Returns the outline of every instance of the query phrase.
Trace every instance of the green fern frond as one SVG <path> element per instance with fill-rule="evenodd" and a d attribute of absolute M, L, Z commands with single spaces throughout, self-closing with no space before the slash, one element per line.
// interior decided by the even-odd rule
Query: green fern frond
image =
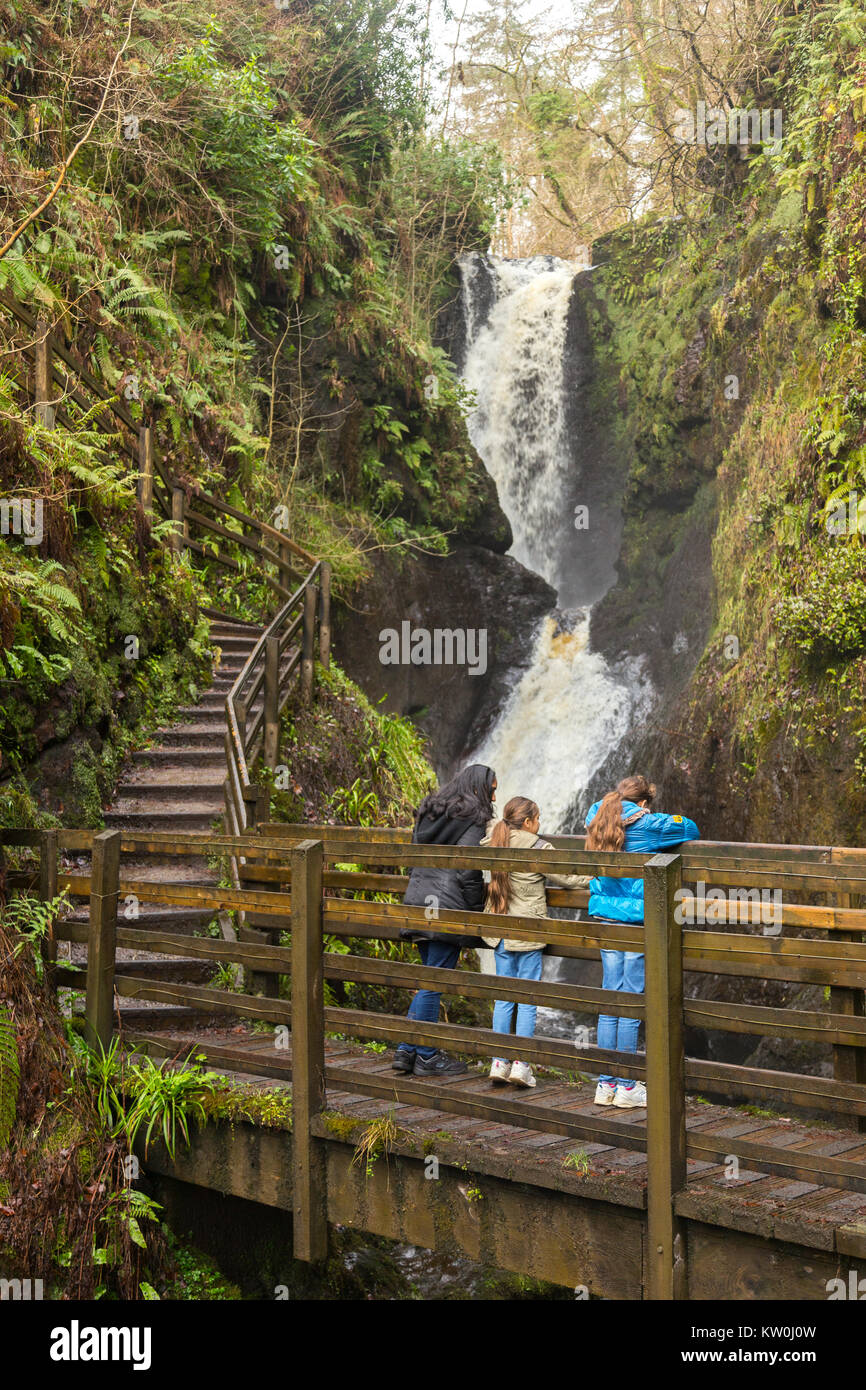
<path fill-rule="evenodd" d="M 24 301 L 34 300 L 55 310 L 62 308 L 61 300 L 55 289 L 38 276 L 23 257 L 13 250 L 0 262 L 0 289 L 9 288 L 20 299 Z"/>
<path fill-rule="evenodd" d="M 10 1010 L 4 1006 L 0 1006 L 0 1149 L 7 1146 L 16 1115 L 20 1077 L 20 1069 L 16 1033 Z"/>
<path fill-rule="evenodd" d="M 110 345 L 105 335 L 101 332 L 96 335 L 93 346 L 93 356 L 100 373 L 105 381 L 111 386 L 115 386 L 121 377 L 121 373 L 112 361 Z"/>

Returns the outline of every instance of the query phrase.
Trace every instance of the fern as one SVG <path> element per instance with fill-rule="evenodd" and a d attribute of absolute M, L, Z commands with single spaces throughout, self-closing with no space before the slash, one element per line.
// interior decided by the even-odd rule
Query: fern
<path fill-rule="evenodd" d="M 92 350 L 95 363 L 103 379 L 112 387 L 116 386 L 122 374 L 112 361 L 111 356 L 111 347 L 105 335 L 100 332 L 95 337 Z"/>
<path fill-rule="evenodd" d="M 55 289 L 39 277 L 23 257 L 13 249 L 0 262 L 0 289 L 9 288 L 22 301 L 34 300 L 55 310 L 61 307 L 61 301 Z"/>
<path fill-rule="evenodd" d="M 57 562 L 46 561 L 34 566 L 5 570 L 0 576 L 0 598 L 7 599 L 11 592 L 20 607 L 20 619 L 23 629 L 13 647 L 0 655 L 0 674 L 26 680 L 30 674 L 38 674 L 55 684 L 65 679 L 71 669 L 68 655 L 43 653 L 34 643 L 31 624 L 39 626 L 62 648 L 69 652 L 80 643 L 82 635 L 80 602 L 77 596 L 55 578 L 64 571 Z"/>
<path fill-rule="evenodd" d="M 159 289 L 149 283 L 136 271 L 128 266 L 122 268 L 106 282 L 103 314 L 112 321 L 117 322 L 119 318 L 137 317 L 153 323 L 160 322 L 167 324 L 170 330 L 179 333 L 182 326 L 166 297 Z"/>
<path fill-rule="evenodd" d="M 132 248 L 137 251 L 158 252 L 167 246 L 174 244 L 188 242 L 192 240 L 191 234 L 182 228 L 170 228 L 162 232 L 150 231 L 141 231 L 131 234 L 124 234 L 124 238 L 130 241 Z"/>
<path fill-rule="evenodd" d="M 16 1033 L 11 1013 L 7 1007 L 0 1005 L 0 1150 L 7 1147 L 16 1115 L 20 1076 Z"/>

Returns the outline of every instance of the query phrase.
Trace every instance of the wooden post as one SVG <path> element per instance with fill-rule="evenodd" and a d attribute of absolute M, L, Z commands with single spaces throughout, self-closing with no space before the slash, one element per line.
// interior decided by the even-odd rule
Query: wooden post
<path fill-rule="evenodd" d="M 310 1132 L 311 1119 L 325 1108 L 324 1051 L 324 995 L 322 893 L 323 846 L 320 841 L 305 840 L 291 850 L 292 948 L 292 1119 L 294 1258 L 312 1262 L 326 1258 L 328 1245 L 326 1179 L 323 1152 Z"/>
<path fill-rule="evenodd" d="M 270 813 L 270 794 L 267 788 L 258 784 L 251 784 L 243 789 L 243 796 L 246 812 L 246 825 L 243 829 L 254 829 L 257 825 L 267 821 Z"/>
<path fill-rule="evenodd" d="M 172 488 L 172 520 L 174 524 L 171 536 L 171 548 L 178 556 L 184 548 L 185 530 L 185 511 L 186 497 L 182 488 Z"/>
<path fill-rule="evenodd" d="M 866 1049 L 841 1045 L 833 1045 L 833 1074 L 835 1080 L 866 1084 Z M 866 1012 L 866 995 L 863 990 L 846 987 L 830 986 L 830 1013 L 862 1018 Z M 841 941 L 863 941 L 863 933 L 839 931 L 833 933 L 833 939 Z M 836 894 L 836 905 L 841 908 L 850 908 L 853 904 L 852 896 L 848 894 Z M 866 1116 L 857 1116 L 856 1121 L 857 1131 L 866 1133 Z"/>
<path fill-rule="evenodd" d="M 279 638 L 274 636 L 267 638 L 265 656 L 264 689 L 264 737 L 263 754 L 265 765 L 272 770 L 276 767 L 279 749 L 279 667 L 280 663 Z"/>
<path fill-rule="evenodd" d="M 94 836 L 92 858 L 85 1019 L 85 1038 L 91 1047 L 107 1051 L 111 1041 L 121 838 L 121 831 L 109 829 Z"/>
<path fill-rule="evenodd" d="M 327 562 L 322 562 L 320 569 L 320 586 L 319 647 L 321 665 L 325 670 L 329 669 L 331 636 L 330 597 L 331 575 L 331 565 Z"/>
<path fill-rule="evenodd" d="M 260 784 L 251 784 L 243 788 L 245 824 L 240 828 L 244 831 L 255 831 L 257 825 L 268 820 L 270 813 L 270 794 L 268 789 Z M 279 945 L 280 928 L 275 928 L 275 919 L 269 915 L 247 911 L 243 915 L 243 923 L 239 932 L 239 939 L 269 945 Z M 249 993 L 271 998 L 279 998 L 279 977 L 276 973 L 247 969 L 245 973 L 245 990 Z M 239 865 L 240 887 L 261 890 L 262 884 L 244 878 L 244 865 Z"/>
<path fill-rule="evenodd" d="M 315 585 L 308 585 L 304 592 L 303 631 L 301 673 L 301 693 L 302 703 L 306 705 L 312 702 L 314 679 L 314 659 L 315 625 L 318 593 Z"/>
<path fill-rule="evenodd" d="M 53 397 L 53 374 L 50 324 L 45 317 L 40 317 L 37 322 L 36 331 L 39 337 L 35 345 L 35 366 L 34 397 L 37 420 L 47 428 L 54 429 L 56 408 L 52 403 Z"/>
<path fill-rule="evenodd" d="M 654 1301 L 687 1298 L 685 1232 L 674 1211 L 674 1198 L 686 1183 L 686 1143 L 684 1069 L 682 927 L 675 920 L 676 892 L 681 883 L 681 858 L 677 854 L 657 854 L 644 865 L 646 973 L 647 1217 L 646 1297 Z"/>
<path fill-rule="evenodd" d="M 289 546 L 284 540 L 279 543 L 279 552 L 282 563 L 279 572 L 279 580 L 282 585 L 291 592 L 292 588 L 291 559 L 291 552 Z"/>
<path fill-rule="evenodd" d="M 153 510 L 154 480 L 154 448 L 153 431 L 151 426 L 142 426 L 139 431 L 139 485 L 138 490 L 140 504 L 146 513 L 151 514 Z"/>
<path fill-rule="evenodd" d="M 40 839 L 39 894 L 41 901 L 50 902 L 58 896 L 58 840 L 59 832 L 55 829 L 41 831 Z M 43 943 L 43 958 L 50 987 L 55 989 L 55 968 L 57 957 L 56 918 L 52 918 L 48 934 Z"/>

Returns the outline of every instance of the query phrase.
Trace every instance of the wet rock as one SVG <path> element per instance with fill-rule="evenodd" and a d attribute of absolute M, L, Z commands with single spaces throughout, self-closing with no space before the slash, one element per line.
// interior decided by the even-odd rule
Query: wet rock
<path fill-rule="evenodd" d="M 338 661 L 374 703 L 385 696 L 384 709 L 410 716 L 430 741 L 436 772 L 444 776 L 454 770 L 483 737 L 531 658 L 538 623 L 555 605 L 555 593 L 547 583 L 511 558 L 476 545 L 459 545 L 447 556 L 418 556 L 400 561 L 388 556 L 377 558 L 373 577 L 349 607 L 338 614 L 335 630 L 335 653 Z M 485 670 L 476 659 L 477 674 L 470 674 L 469 665 L 382 661 L 385 633 L 392 631 L 401 636 L 404 622 L 411 630 L 471 632 L 475 635 L 466 648 L 469 654 L 478 634 L 486 633 Z"/>
<path fill-rule="evenodd" d="M 616 437 L 616 418 L 605 382 L 598 371 L 589 320 L 593 310 L 592 271 L 576 275 L 568 310 L 563 366 L 565 429 L 571 456 L 566 488 L 569 523 L 560 563 L 562 582 L 559 601 L 563 607 L 592 604 L 601 598 L 616 581 L 616 562 L 622 534 L 621 498 L 627 470 L 627 458 Z M 578 530 L 576 508 L 586 508 L 586 528 Z"/>
<path fill-rule="evenodd" d="M 467 346 L 467 328 L 462 301 L 459 271 L 455 267 L 451 278 L 448 295 L 438 313 L 433 338 L 435 345 L 443 349 L 451 359 L 458 373 L 462 373 L 465 365 Z M 473 260 L 475 281 L 473 298 L 479 325 L 485 323 L 496 298 L 495 274 L 486 256 L 474 256 Z"/>

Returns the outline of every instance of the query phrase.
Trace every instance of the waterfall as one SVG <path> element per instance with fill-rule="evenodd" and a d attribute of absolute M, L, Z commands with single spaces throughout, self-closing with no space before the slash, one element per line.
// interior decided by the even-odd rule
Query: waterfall
<path fill-rule="evenodd" d="M 548 256 L 512 261 L 468 255 L 460 262 L 466 346 L 462 380 L 475 396 L 467 421 L 470 437 L 495 481 L 514 534 L 513 557 L 548 580 L 559 593 L 591 592 L 598 599 L 598 548 L 607 549 L 608 577 L 613 575 L 608 534 L 594 532 L 595 556 L 575 529 L 572 503 L 578 482 L 593 487 L 593 457 L 585 457 L 570 428 L 564 375 L 570 308 L 577 266 Z M 555 609 L 540 624 L 531 665 L 516 682 L 493 728 L 471 758 L 495 767 L 499 782 L 498 805 L 519 793 L 534 798 L 541 808 L 542 829 L 552 833 L 567 826 L 568 814 L 609 752 L 616 746 L 648 702 L 649 690 L 635 662 L 612 669 L 601 655 L 589 650 L 591 603 Z"/>
<path fill-rule="evenodd" d="M 568 309 L 576 266 L 544 256 L 520 261 L 493 260 L 495 297 L 486 322 L 481 323 L 478 301 L 479 258 L 465 257 L 462 265 L 467 352 L 462 379 L 476 397 L 468 423 L 471 437 L 498 487 L 501 503 L 513 526 L 513 557 L 557 587 L 557 546 L 550 541 L 561 532 L 566 496 L 566 426 L 562 385 Z"/>

